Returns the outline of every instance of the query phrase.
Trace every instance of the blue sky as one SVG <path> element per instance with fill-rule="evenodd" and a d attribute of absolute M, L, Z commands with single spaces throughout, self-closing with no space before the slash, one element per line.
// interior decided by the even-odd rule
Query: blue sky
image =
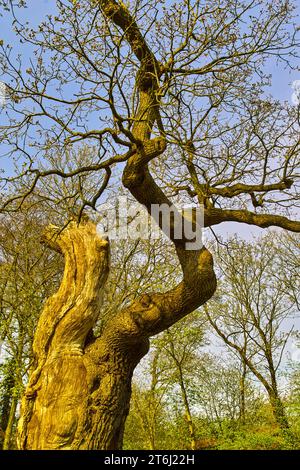
<path fill-rule="evenodd" d="M 274 59 L 274 63 L 270 62 L 265 70 L 272 75 L 272 85 L 269 91 L 275 98 L 282 100 L 288 100 L 291 104 L 292 96 L 292 89 L 291 85 L 294 80 L 300 79 L 300 71 L 291 71 L 287 68 L 284 68 L 283 64 L 277 65 Z M 23 22 L 28 21 L 32 27 L 37 26 L 41 21 L 45 19 L 48 14 L 55 14 L 56 4 L 56 0 L 28 0 L 28 9 L 17 10 L 17 13 Z M 0 38 L 6 43 L 14 44 L 14 53 L 22 53 L 22 58 L 25 63 L 29 60 L 32 49 L 28 47 L 21 46 L 12 29 L 11 21 L 8 21 L 8 15 L 5 14 L 3 17 L 0 17 Z M 227 232 L 232 233 L 238 232 L 242 236 L 246 238 L 252 238 L 253 235 L 258 235 L 265 230 L 241 224 L 233 223 L 226 223 L 221 226 L 214 227 L 217 234 L 225 235 Z M 8 171 L 12 171 L 11 161 L 4 164 L 2 159 L 1 167 Z M 298 0 L 298 9 L 300 12 L 300 3 Z"/>
<path fill-rule="evenodd" d="M 294 80 L 300 79 L 300 71 L 291 71 L 288 69 L 284 69 L 283 64 L 276 65 L 275 59 L 274 62 L 269 64 L 266 70 L 272 74 L 272 82 L 271 93 L 278 99 L 291 101 L 292 90 L 291 89 L 291 85 Z M 28 0 L 28 9 L 22 9 L 22 15 L 19 10 L 18 13 L 23 21 L 29 21 L 31 26 L 38 25 L 49 14 L 54 14 L 56 9 L 56 0 Z M 6 43 L 13 43 L 16 51 L 23 52 L 24 48 L 18 48 L 18 42 L 14 39 L 16 38 L 12 30 L 11 22 L 7 21 L 8 18 L 5 14 L 4 17 L 0 17 L 0 39 L 4 39 Z M 298 0 L 297 7 L 300 13 L 300 0 Z M 300 63 L 298 65 L 300 68 Z"/>

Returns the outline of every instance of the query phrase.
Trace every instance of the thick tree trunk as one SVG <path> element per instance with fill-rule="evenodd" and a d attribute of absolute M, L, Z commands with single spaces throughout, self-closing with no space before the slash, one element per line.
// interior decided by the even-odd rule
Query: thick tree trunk
<path fill-rule="evenodd" d="M 183 236 L 180 240 L 175 237 L 178 221 L 176 217 L 170 223 L 169 237 L 174 243 L 183 274 L 183 279 L 176 287 L 166 292 L 148 293 L 140 296 L 107 324 L 103 335 L 87 347 L 86 340 L 98 317 L 101 292 L 108 273 L 108 242 L 100 240 L 92 223 L 79 226 L 73 223 L 60 234 L 55 229 L 46 235 L 47 243 L 65 255 L 65 273 L 59 290 L 46 304 L 41 316 L 35 336 L 34 345 L 35 363 L 23 401 L 19 426 L 19 446 L 23 449 L 88 449 L 111 449 L 120 447 L 124 425 L 129 406 L 131 378 L 134 368 L 149 347 L 149 337 L 163 331 L 207 301 L 214 293 L 216 285 L 212 256 L 205 247 L 188 249 L 192 240 Z M 163 153 L 166 147 L 164 136 L 150 139 L 155 120 L 162 131 L 162 124 L 159 112 L 158 83 L 162 73 L 158 62 L 148 46 L 134 19 L 123 3 L 112 0 L 100 0 L 99 5 L 104 16 L 124 32 L 124 36 L 140 64 L 136 79 L 139 101 L 138 110 L 134 113 L 132 130 L 125 133 L 132 143 L 123 175 L 123 184 L 151 215 L 152 204 L 172 207 L 172 203 L 154 181 L 148 169 L 148 163 Z"/>
<path fill-rule="evenodd" d="M 134 355 L 126 354 L 116 349 L 108 343 L 103 342 L 98 351 L 97 357 L 89 354 L 89 350 L 84 354 L 66 354 L 58 357 L 45 366 L 41 375 L 41 387 L 35 398 L 22 447 L 26 449 L 120 449 L 122 445 L 124 427 L 129 408 L 131 392 L 131 381 L 133 370 L 144 351 L 135 351 Z"/>
<path fill-rule="evenodd" d="M 140 296 L 127 308 L 121 311 L 108 322 L 100 338 L 93 338 L 92 329 L 99 315 L 103 286 L 107 278 L 109 253 L 108 242 L 99 238 L 94 224 L 87 222 L 78 225 L 74 221 L 62 231 L 54 227 L 48 230 L 44 237 L 46 244 L 65 255 L 65 271 L 59 290 L 46 303 L 38 324 L 33 345 L 34 363 L 21 406 L 21 416 L 18 426 L 18 445 L 20 449 L 121 449 L 125 422 L 129 409 L 132 375 L 135 367 L 149 349 L 149 337 L 165 329 L 211 297 L 215 289 L 215 281 L 210 254 L 204 249 L 190 253 L 191 262 L 184 266 L 184 280 L 174 289 L 165 293 L 151 293 Z"/>
<path fill-rule="evenodd" d="M 117 331 L 110 328 L 98 342 L 87 344 L 87 337 L 99 314 L 102 288 L 108 274 L 108 242 L 99 239 L 93 224 L 89 223 L 79 226 L 73 223 L 59 235 L 54 227 L 45 236 L 47 243 L 65 255 L 65 272 L 59 291 L 47 301 L 38 325 L 33 347 L 35 358 L 35 363 L 22 404 L 22 411 L 19 426 L 19 448 L 25 449 L 120 449 L 125 421 L 129 408 L 132 373 L 141 356 L 147 352 L 147 342 L 143 341 L 133 349 L 128 350 L 124 342 L 116 341 Z"/>

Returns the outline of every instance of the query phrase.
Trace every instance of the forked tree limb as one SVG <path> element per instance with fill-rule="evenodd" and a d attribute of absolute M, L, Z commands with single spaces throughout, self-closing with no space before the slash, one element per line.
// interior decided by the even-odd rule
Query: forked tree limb
<path fill-rule="evenodd" d="M 167 148 L 163 137 L 151 139 L 151 134 L 155 121 L 159 119 L 159 103 L 157 95 L 159 72 L 158 62 L 141 33 L 134 19 L 124 5 L 113 0 L 100 2 L 101 9 L 106 17 L 121 28 L 132 50 L 140 62 L 140 68 L 137 75 L 136 84 L 139 95 L 139 105 L 135 116 L 132 133 L 135 139 L 139 144 L 134 155 L 129 158 L 123 173 L 123 184 L 131 193 L 138 202 L 145 206 L 150 215 L 153 204 L 172 206 L 172 203 L 153 179 L 148 168 L 149 161 L 159 156 Z M 137 336 L 149 337 L 167 328 L 205 302 L 213 295 L 216 287 L 216 281 L 213 269 L 212 256 L 205 247 L 194 250 L 185 249 L 186 240 L 173 238 L 171 229 L 170 237 L 175 246 L 183 273 L 183 280 L 171 291 L 164 293 L 151 293 L 141 297 L 128 309 L 124 310 L 111 326 L 112 330 L 126 333 L 129 323 Z M 118 328 L 115 322 L 121 320 Z M 124 330 L 121 328 L 123 318 Z M 185 220 L 181 220 L 182 226 Z"/>

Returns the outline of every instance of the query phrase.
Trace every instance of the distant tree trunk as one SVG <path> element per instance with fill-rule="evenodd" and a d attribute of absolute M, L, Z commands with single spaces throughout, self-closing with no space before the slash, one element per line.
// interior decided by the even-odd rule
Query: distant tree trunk
<path fill-rule="evenodd" d="M 16 416 L 17 407 L 20 396 L 20 388 L 22 384 L 22 372 L 21 374 L 23 357 L 24 335 L 22 328 L 20 327 L 18 334 L 17 349 L 16 356 L 12 358 L 9 364 L 9 370 L 5 385 L 6 391 L 2 408 L 1 426 L 4 432 L 3 450 L 9 450 L 11 447 L 11 443 Z"/>
<path fill-rule="evenodd" d="M 4 391 L 2 396 L 1 405 L 0 428 L 1 434 L 0 439 L 1 437 L 1 447 L 3 448 L 4 444 L 6 431 L 9 423 L 11 409 L 12 401 L 12 390 L 14 389 L 15 379 L 13 370 L 9 364 L 9 369 L 7 374 L 3 381 L 2 388 L 3 386 Z"/>
<path fill-rule="evenodd" d="M 156 425 L 157 427 L 156 418 L 156 405 L 157 407 L 156 398 L 156 388 L 158 383 L 157 368 L 158 361 L 159 355 L 159 351 L 155 351 L 155 354 L 152 362 L 151 373 L 151 387 L 149 393 L 149 405 L 148 428 L 148 432 L 149 450 L 156 450 Z M 147 432 L 147 429 L 144 430 Z"/>
<path fill-rule="evenodd" d="M 195 450 L 196 448 L 196 440 L 195 429 L 193 421 L 191 412 L 187 393 L 180 364 L 177 364 L 179 377 L 179 383 L 185 410 L 186 421 L 187 421 L 189 431 L 190 443 L 191 450 Z"/>
<path fill-rule="evenodd" d="M 135 393 L 134 400 L 138 418 L 141 426 L 144 437 L 144 441 L 148 443 L 149 450 L 155 450 L 155 422 L 152 418 L 152 407 L 151 399 L 149 404 L 147 401 L 145 407 L 143 401 L 146 395 L 142 395 L 142 399 L 139 403 L 139 398 L 140 390 L 138 389 Z M 149 411 L 149 416 L 148 414 Z"/>
<path fill-rule="evenodd" d="M 289 423 L 286 415 L 284 406 L 279 396 L 271 401 L 272 409 L 273 407 L 273 412 L 277 422 L 283 431 L 289 429 Z"/>
<path fill-rule="evenodd" d="M 152 431 L 150 435 L 149 441 L 150 447 L 149 445 L 149 450 L 154 450 L 156 449 L 155 442 L 154 431 Z"/>
<path fill-rule="evenodd" d="M 245 424 L 245 418 L 246 410 L 245 412 L 246 407 L 245 400 L 245 389 L 247 370 L 247 366 L 245 362 L 246 361 L 242 361 L 242 370 L 240 382 L 240 420 L 243 425 Z"/>
<path fill-rule="evenodd" d="M 196 450 L 196 440 L 195 429 L 190 408 L 188 396 L 184 379 L 182 365 L 180 361 L 177 357 L 175 347 L 171 337 L 169 342 L 171 350 L 171 356 L 175 364 L 178 376 L 178 382 L 180 389 L 184 407 L 185 412 L 185 416 L 188 426 L 190 441 L 190 446 L 191 450 Z"/>
<path fill-rule="evenodd" d="M 289 429 L 289 425 L 284 406 L 279 394 L 277 380 L 276 373 L 271 352 L 270 352 L 268 348 L 267 360 L 268 359 L 269 368 L 271 379 L 271 386 L 268 392 L 269 397 L 274 417 L 277 423 L 282 430 L 285 431 Z"/>
<path fill-rule="evenodd" d="M 18 402 L 18 395 L 14 390 L 11 401 L 10 406 L 9 415 L 7 425 L 5 431 L 4 437 L 3 450 L 9 450 L 11 446 L 12 433 L 15 420 L 16 411 Z"/>
<path fill-rule="evenodd" d="M 284 431 L 288 430 L 289 428 L 289 424 L 283 403 L 279 395 L 276 387 L 274 390 L 270 390 L 269 393 L 270 404 L 271 404 L 273 415 L 276 422 L 280 428 Z"/>

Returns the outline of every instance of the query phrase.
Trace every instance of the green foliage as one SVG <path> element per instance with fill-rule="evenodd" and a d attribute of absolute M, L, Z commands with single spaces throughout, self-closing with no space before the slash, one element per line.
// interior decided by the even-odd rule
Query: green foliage
<path fill-rule="evenodd" d="M 300 443 L 290 435 L 286 435 L 271 427 L 266 427 L 265 429 L 259 430 L 250 429 L 241 431 L 233 432 L 230 434 L 221 436 L 217 448 L 220 450 L 290 450 L 300 448 Z"/>
<path fill-rule="evenodd" d="M 196 445 L 196 450 L 300 450 L 300 419 L 298 425 L 293 426 L 289 432 L 283 433 L 273 423 L 271 417 L 266 414 L 265 405 L 262 405 L 261 409 L 257 412 L 260 417 L 260 422 L 259 426 L 248 421 L 243 427 L 238 421 L 233 421 L 223 420 L 220 427 L 204 419 L 198 418 L 194 420 L 196 427 L 197 438 Z M 164 420 L 164 425 L 160 426 L 157 438 L 155 449 L 190 449 L 186 423 L 184 417 L 169 416 L 165 413 Z M 150 449 L 140 430 L 139 424 L 134 413 L 131 412 L 128 419 L 125 435 L 125 449 Z"/>
<path fill-rule="evenodd" d="M 7 424 L 9 415 L 9 410 L 11 398 L 15 384 L 15 362 L 14 358 L 9 358 L 4 361 L 0 366 L 0 427 L 3 432 L 6 428 Z"/>

